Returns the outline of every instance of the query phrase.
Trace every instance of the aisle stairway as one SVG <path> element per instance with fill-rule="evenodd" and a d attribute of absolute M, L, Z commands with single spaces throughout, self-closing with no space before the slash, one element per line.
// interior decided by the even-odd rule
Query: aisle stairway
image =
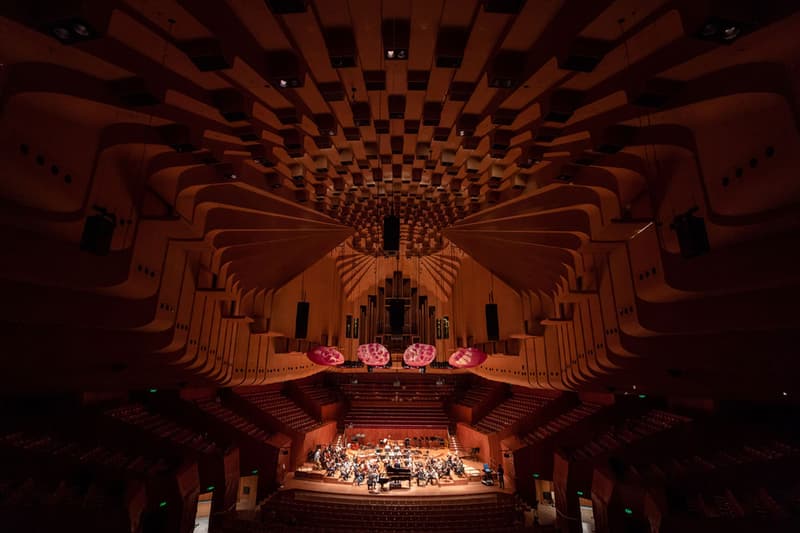
<path fill-rule="evenodd" d="M 455 434 L 448 432 L 449 446 L 450 452 L 461 457 L 465 456 L 465 452 L 459 443 Z"/>

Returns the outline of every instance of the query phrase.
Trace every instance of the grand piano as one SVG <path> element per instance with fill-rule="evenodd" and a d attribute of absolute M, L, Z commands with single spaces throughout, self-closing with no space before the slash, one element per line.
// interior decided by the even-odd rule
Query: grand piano
<path fill-rule="evenodd" d="M 401 481 L 408 481 L 408 488 L 411 489 L 411 472 L 410 468 L 396 468 L 388 465 L 386 474 L 379 479 L 379 483 L 383 486 L 386 482 L 390 483 L 390 488 L 402 488 Z"/>

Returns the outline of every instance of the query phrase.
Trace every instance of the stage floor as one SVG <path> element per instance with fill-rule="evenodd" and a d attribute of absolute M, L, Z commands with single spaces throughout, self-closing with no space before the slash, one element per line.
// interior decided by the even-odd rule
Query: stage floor
<path fill-rule="evenodd" d="M 290 490 L 294 489 L 314 492 L 345 495 L 379 497 L 401 497 L 460 496 L 472 494 L 503 493 L 514 493 L 514 486 L 509 477 L 505 475 L 505 489 L 500 489 L 496 480 L 494 486 L 485 486 L 480 481 L 480 475 L 484 464 L 467 459 L 462 459 L 468 474 L 472 472 L 472 477 L 460 478 L 454 477 L 452 483 L 441 479 L 439 484 L 418 487 L 413 479 L 411 483 L 411 488 L 407 488 L 407 483 L 403 481 L 403 488 L 397 488 L 387 491 L 369 492 L 364 482 L 359 488 L 352 480 L 346 482 L 339 480 L 337 476 L 318 479 L 302 479 L 293 472 L 287 475 L 280 490 Z M 446 449 L 420 449 L 423 455 L 428 451 L 433 458 L 445 457 L 450 452 Z M 349 454 L 358 453 L 351 450 Z"/>

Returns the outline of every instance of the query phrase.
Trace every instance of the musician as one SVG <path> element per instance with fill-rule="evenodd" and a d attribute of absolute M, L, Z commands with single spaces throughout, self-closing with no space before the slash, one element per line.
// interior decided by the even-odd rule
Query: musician
<path fill-rule="evenodd" d="M 317 447 L 315 451 L 313 453 L 313 461 L 318 468 L 321 466 L 320 460 L 321 458 L 321 448 Z"/>

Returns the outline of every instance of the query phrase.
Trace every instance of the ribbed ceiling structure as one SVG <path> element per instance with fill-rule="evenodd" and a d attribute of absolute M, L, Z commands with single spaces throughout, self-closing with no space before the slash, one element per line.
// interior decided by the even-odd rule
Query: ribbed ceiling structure
<path fill-rule="evenodd" d="M 0 180 L 1 220 L 8 258 L 0 267 L 5 293 L 19 296 L 20 306 L 3 312 L 3 329 L 14 334 L 9 350 L 36 352 L 13 369 L 20 375 L 43 367 L 50 354 L 78 338 L 73 360 L 51 362 L 49 383 L 80 363 L 91 369 L 113 346 L 118 368 L 141 360 L 140 378 L 162 363 L 140 354 L 163 353 L 214 381 L 266 379 L 267 341 L 246 338 L 234 349 L 207 354 L 220 322 L 197 318 L 201 307 L 239 325 L 267 321 L 265 310 L 281 288 L 330 254 L 352 305 L 396 267 L 440 301 L 448 301 L 458 280 L 461 262 L 469 256 L 521 296 L 523 333 L 542 368 L 520 358 L 519 368 L 485 365 L 493 378 L 515 377 L 529 386 L 578 388 L 591 383 L 616 387 L 689 375 L 700 388 L 707 377 L 748 376 L 769 387 L 775 372 L 739 368 L 726 375 L 712 369 L 755 352 L 771 354 L 773 370 L 790 359 L 798 326 L 792 302 L 799 279 L 787 251 L 796 249 L 800 195 L 794 170 L 798 165 L 797 56 L 800 19 L 797 1 L 637 0 L 177 0 L 53 1 L 6 2 L 0 8 L 0 77 L 4 178 Z M 112 253 L 101 260 L 79 249 L 88 216 L 113 217 Z M 401 220 L 401 253 L 390 257 L 382 249 L 382 220 L 390 213 Z M 695 253 L 686 248 L 694 213 L 702 219 L 707 245 Z M 254 301 L 251 317 L 220 310 L 222 301 Z M 108 376 L 105 362 L 79 379 L 88 384 Z"/>

